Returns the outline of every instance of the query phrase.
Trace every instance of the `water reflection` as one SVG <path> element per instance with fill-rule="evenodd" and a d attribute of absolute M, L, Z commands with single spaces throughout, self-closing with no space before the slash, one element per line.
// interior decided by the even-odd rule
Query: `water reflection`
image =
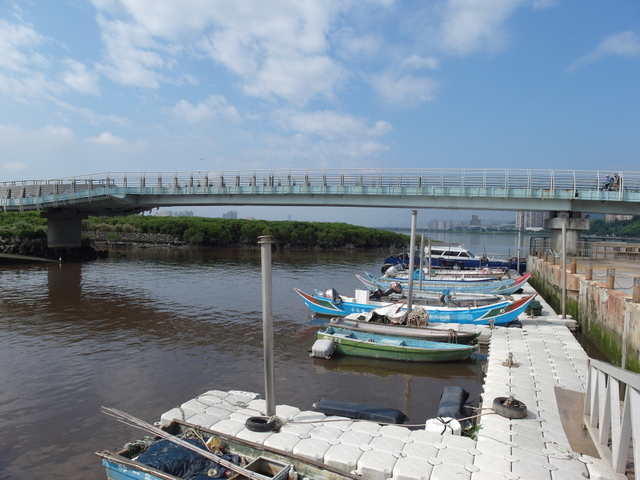
<path fill-rule="evenodd" d="M 83 264 L 71 263 L 4 267 L 0 272 L 3 288 L 0 304 L 0 421 L 6 434 L 0 438 L 0 479 L 55 477 L 69 479 L 101 478 L 105 477 L 94 451 L 114 447 L 134 438 L 138 433 L 100 414 L 100 405 L 121 409 L 150 422 L 155 422 L 164 411 L 210 389 L 264 391 L 259 250 L 156 250 L 127 250 L 106 260 Z M 320 397 L 380 405 L 403 410 L 413 421 L 422 422 L 434 414 L 442 387 L 453 382 L 478 395 L 482 365 L 475 363 L 417 365 L 343 358 L 320 363 L 308 357 L 316 328 L 308 324 L 310 313 L 292 290 L 334 287 L 347 294 L 359 286 L 354 273 L 376 270 L 387 252 L 273 252 L 276 401 L 308 409 Z"/>

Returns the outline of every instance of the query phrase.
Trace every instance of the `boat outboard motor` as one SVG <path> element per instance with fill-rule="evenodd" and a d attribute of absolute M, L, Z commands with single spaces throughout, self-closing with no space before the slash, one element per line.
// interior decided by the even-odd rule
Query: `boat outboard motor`
<path fill-rule="evenodd" d="M 391 265 L 384 273 L 383 278 L 391 278 L 396 277 L 400 270 L 397 265 Z"/>
<path fill-rule="evenodd" d="M 398 283 L 394 282 L 393 282 L 388 290 L 382 292 L 382 296 L 388 296 L 392 294 L 401 294 L 402 292 L 402 285 Z"/>
<path fill-rule="evenodd" d="M 384 296 L 384 292 L 380 289 L 377 289 L 371 293 L 369 297 L 370 300 L 379 300 Z"/>
<path fill-rule="evenodd" d="M 330 288 L 325 291 L 325 297 L 331 300 L 334 304 L 338 304 L 342 303 L 342 300 L 340 296 L 337 291 L 333 288 Z"/>

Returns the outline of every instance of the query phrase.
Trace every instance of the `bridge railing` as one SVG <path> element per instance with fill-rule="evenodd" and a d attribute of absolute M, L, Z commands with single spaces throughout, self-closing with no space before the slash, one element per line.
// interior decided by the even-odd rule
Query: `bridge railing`
<path fill-rule="evenodd" d="M 640 450 L 637 445 L 637 440 L 640 435 L 640 375 L 622 369 L 601 361 L 589 359 L 587 386 L 584 408 L 584 418 L 585 426 L 589 431 L 601 458 L 607 461 L 616 473 L 624 474 L 627 469 L 634 472 L 640 458 Z"/>
<path fill-rule="evenodd" d="M 617 172 L 619 183 L 616 191 L 602 191 L 605 180 L 613 172 L 599 171 L 515 169 L 334 169 L 318 170 L 288 169 L 278 170 L 163 172 L 127 172 L 103 173 L 45 180 L 26 180 L 0 183 L 0 207 L 9 207 L 38 206 L 44 202 L 71 201 L 82 196 L 76 192 L 84 192 L 84 198 L 111 194 L 113 188 L 125 188 L 129 194 L 136 194 L 132 189 L 140 189 L 138 193 L 185 194 L 184 188 L 195 189 L 188 193 L 216 193 L 200 190 L 214 187 L 226 189 L 224 193 L 276 193 L 272 188 L 280 187 L 277 193 L 357 193 L 468 196 L 492 196 L 544 198 L 556 197 L 611 201 L 622 200 L 625 192 L 640 192 L 640 172 Z"/>
<path fill-rule="evenodd" d="M 209 185 L 241 186 L 262 185 L 353 186 L 444 187 L 471 188 L 593 190 L 600 190 L 610 172 L 604 171 L 513 169 L 348 169 L 302 170 L 281 170 L 156 172 L 130 172 L 102 173 L 45 180 L 26 180 L 0 183 L 0 189 L 28 188 L 36 186 L 70 185 L 75 190 L 105 186 L 131 187 L 170 186 L 190 186 L 205 185 L 205 179 Z M 640 172 L 613 172 L 619 175 L 622 188 L 640 192 Z"/>

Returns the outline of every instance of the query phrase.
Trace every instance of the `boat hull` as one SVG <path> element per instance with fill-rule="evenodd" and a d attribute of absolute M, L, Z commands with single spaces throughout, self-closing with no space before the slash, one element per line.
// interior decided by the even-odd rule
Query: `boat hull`
<path fill-rule="evenodd" d="M 442 362 L 464 360 L 477 350 L 478 346 L 435 342 L 397 338 L 392 336 L 369 334 L 357 334 L 347 331 L 343 333 L 338 329 L 330 328 L 317 332 L 317 339 L 332 340 L 337 354 L 391 360 L 417 362 Z"/>
<path fill-rule="evenodd" d="M 507 301 L 487 306 L 473 308 L 457 307 L 444 307 L 422 306 L 429 313 L 429 322 L 444 323 L 453 323 L 483 325 L 505 325 L 516 319 L 526 308 L 535 295 L 531 295 L 515 301 Z M 323 297 L 309 295 L 299 290 L 295 289 L 310 309 L 317 315 L 344 317 L 351 314 L 360 313 L 366 313 L 380 307 L 387 307 L 394 304 L 377 302 L 369 304 L 359 303 L 342 299 L 339 303 Z M 408 307 L 404 304 L 398 304 L 398 312 Z"/>
<path fill-rule="evenodd" d="M 331 324 L 332 327 L 352 331 L 358 331 L 388 335 L 404 338 L 414 338 L 438 342 L 442 342 L 464 344 L 471 344 L 480 336 L 480 332 L 458 331 L 426 327 L 417 327 L 361 321 L 337 317 L 332 319 Z"/>
<path fill-rule="evenodd" d="M 508 279 L 498 280 L 492 279 L 479 281 L 475 280 L 449 281 L 451 280 L 432 280 L 414 281 L 414 287 L 415 291 L 433 292 L 440 292 L 445 291 L 450 292 L 501 295 L 510 295 L 514 293 L 524 286 L 528 281 L 530 274 L 529 272 L 514 279 Z M 367 273 L 367 279 L 356 275 L 367 288 L 371 290 L 371 285 L 375 285 L 377 288 L 385 290 L 391 288 L 392 283 L 397 283 L 405 287 L 408 283 L 407 279 L 393 278 L 382 278 L 376 277 Z"/>

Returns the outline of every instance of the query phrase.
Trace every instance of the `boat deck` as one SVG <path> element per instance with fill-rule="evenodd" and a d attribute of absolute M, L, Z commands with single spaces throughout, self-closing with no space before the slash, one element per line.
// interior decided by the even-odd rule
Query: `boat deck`
<path fill-rule="evenodd" d="M 566 326 L 573 321 L 560 319 L 543 300 L 539 299 L 543 307 L 542 316 L 531 318 L 521 315 L 522 328 L 497 328 L 483 332 L 484 336 L 491 335 L 479 431 L 476 439 L 434 432 L 429 429 L 414 430 L 400 425 L 382 425 L 373 422 L 334 417 L 285 405 L 276 406 L 276 414 L 285 422 L 279 432 L 253 432 L 244 427 L 247 417 L 265 415 L 266 402 L 239 392 L 209 391 L 163 414 L 161 420 L 164 425 L 176 418 L 227 434 L 319 461 L 368 480 L 467 479 L 471 480 L 520 479 L 558 480 L 583 478 L 622 479 L 627 477 L 613 473 L 597 454 L 581 427 L 582 398 L 586 388 L 587 355 Z M 509 419 L 494 413 L 491 409 L 495 398 L 512 395 L 527 406 L 527 417 L 520 419 Z M 524 294 L 534 293 L 531 287 L 526 287 Z"/>

